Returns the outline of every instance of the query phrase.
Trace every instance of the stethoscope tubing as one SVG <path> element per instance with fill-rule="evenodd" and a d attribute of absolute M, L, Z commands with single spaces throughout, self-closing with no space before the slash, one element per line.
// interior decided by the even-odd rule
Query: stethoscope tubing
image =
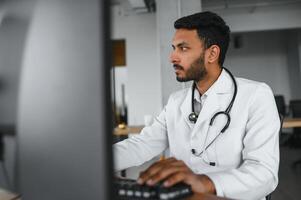
<path fill-rule="evenodd" d="M 216 140 L 219 136 L 227 130 L 231 122 L 231 118 L 230 113 L 231 110 L 233 105 L 236 98 L 237 92 L 237 84 L 235 79 L 233 75 L 227 68 L 223 67 L 222 67 L 230 76 L 233 82 L 234 86 L 234 92 L 231 100 L 225 111 L 220 111 L 214 114 L 210 120 L 209 126 L 212 126 L 214 122 L 214 121 L 218 115 L 224 115 L 227 117 L 227 121 L 225 125 L 218 135 L 204 148 L 203 149 L 200 153 L 193 155 L 199 156 L 203 154 L 203 152 L 207 150 Z M 192 88 L 192 112 L 190 115 L 194 114 L 196 117 L 197 119 L 198 115 L 195 113 L 194 108 L 194 91 L 196 87 L 196 83 L 194 81 Z M 191 121 L 195 123 L 196 123 L 196 119 L 195 121 Z"/>

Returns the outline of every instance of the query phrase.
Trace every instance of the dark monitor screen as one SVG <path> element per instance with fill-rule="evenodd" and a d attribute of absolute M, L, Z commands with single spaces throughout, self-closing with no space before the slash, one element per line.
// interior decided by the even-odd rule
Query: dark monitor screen
<path fill-rule="evenodd" d="M 87 1 L 77 0 L 68 1 L 64 0 L 54 0 L 48 1 L 36 0 L 32 13 L 24 52 L 19 99 L 18 120 L 17 126 L 18 132 L 17 184 L 18 190 L 22 195 L 22 200 L 71 200 L 79 199 L 98 200 L 111 199 L 112 163 L 111 137 L 112 133 L 110 97 L 110 76 L 109 25 L 109 1 L 99 0 L 91 0 Z"/>

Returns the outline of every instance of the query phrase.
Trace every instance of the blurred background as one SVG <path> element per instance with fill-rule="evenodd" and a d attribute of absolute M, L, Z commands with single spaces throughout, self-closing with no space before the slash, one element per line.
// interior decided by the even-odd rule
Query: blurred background
<path fill-rule="evenodd" d="M 231 41 L 224 66 L 230 69 L 236 76 L 265 82 L 272 88 L 274 93 L 283 95 L 287 107 L 290 100 L 301 98 L 300 81 L 300 29 L 301 25 L 300 16 L 301 2 L 297 0 L 263 0 L 259 1 L 237 0 L 220 0 L 184 1 L 176 0 L 158 1 L 148 0 L 144 2 L 139 0 L 112 0 L 112 36 L 113 42 L 124 41 L 124 62 L 115 66 L 115 87 L 116 103 L 118 107 L 122 107 L 122 85 L 125 85 L 124 99 L 128 109 L 128 124 L 143 124 L 143 118 L 145 114 L 157 115 L 167 101 L 169 94 L 183 87 L 191 86 L 189 82 L 185 86 L 175 81 L 173 70 L 168 58 L 171 48 L 171 39 L 174 32 L 173 21 L 179 17 L 200 11 L 212 11 L 218 13 L 228 24 L 232 32 Z"/>
<path fill-rule="evenodd" d="M 124 62 L 113 66 L 113 74 L 114 92 L 113 97 L 116 108 L 116 125 L 126 123 L 130 127 L 126 133 L 120 130 L 119 139 L 129 137 L 137 132 L 145 125 L 149 118 L 158 115 L 163 107 L 167 102 L 169 95 L 174 91 L 191 86 L 191 83 L 177 83 L 172 66 L 169 62 L 169 54 L 171 50 L 171 40 L 174 32 L 173 23 L 177 18 L 201 11 L 212 11 L 218 13 L 226 22 L 232 31 L 230 44 L 224 66 L 231 70 L 235 76 L 246 78 L 267 83 L 273 90 L 279 113 L 284 119 L 284 126 L 280 134 L 281 152 L 280 181 L 276 192 L 272 195 L 272 199 L 300 199 L 301 169 L 301 129 L 287 123 L 291 118 L 301 118 L 301 10 L 301 1 L 296 0 L 188 0 L 113 0 L 111 5 L 112 25 L 112 36 L 113 44 L 123 40 L 123 50 L 116 54 L 118 58 L 123 57 Z M 137 178 L 139 172 L 149 166 L 156 159 L 142 166 L 130 168 L 125 171 L 124 175 L 130 178 Z M 297 126 L 301 126 L 300 119 L 297 122 Z"/>
<path fill-rule="evenodd" d="M 111 22 L 112 66 L 108 66 L 110 70 L 112 109 L 115 142 L 121 140 L 139 132 L 143 126 L 150 124 L 153 117 L 159 114 L 171 93 L 182 88 L 190 87 L 191 83 L 178 83 L 175 78 L 172 66 L 169 62 L 169 54 L 171 50 L 171 40 L 174 32 L 173 23 L 177 18 L 201 11 L 212 11 L 218 13 L 227 23 L 232 31 L 230 44 L 224 66 L 230 69 L 235 76 L 266 82 L 273 89 L 279 112 L 287 122 L 293 118 L 301 118 L 301 0 L 119 0 L 110 0 Z M 42 80 L 46 77 L 49 69 L 58 64 L 56 58 L 65 57 L 72 61 L 67 66 L 77 66 L 81 74 L 85 73 L 84 69 L 89 70 L 89 64 L 94 64 L 91 55 L 96 56 L 99 51 L 88 47 L 98 42 L 96 38 L 98 27 L 98 11 L 92 9 L 97 5 L 96 0 L 77 1 L 65 0 L 44 1 L 30 0 L 0 0 L 0 165 L 0 188 L 17 192 L 19 170 L 18 163 L 18 148 L 17 137 L 20 124 L 19 120 L 20 90 L 22 83 L 24 67 L 29 65 L 27 58 L 29 53 L 28 44 L 34 43 L 35 53 L 42 49 L 54 48 L 49 59 L 41 59 L 37 61 L 41 64 L 45 62 L 47 67 L 45 77 L 39 76 Z M 281 149 L 281 163 L 279 175 L 279 185 L 272 199 L 300 199 L 301 171 L 301 164 L 297 162 L 301 157 L 301 130 L 296 126 L 286 125 L 282 130 L 280 135 Z M 152 161 L 145 165 L 124 171 L 122 175 L 131 178 L 136 178 L 140 170 L 147 167 Z M 62 35 L 61 40 L 46 40 L 53 36 Z M 73 55 L 65 53 L 75 48 L 77 52 Z M 43 94 L 35 93 L 33 99 L 39 99 Z M 63 70 L 60 82 L 68 72 Z M 37 21 L 44 26 L 36 28 Z M 33 33 L 42 35 L 33 38 Z M 41 87 L 41 91 L 50 89 Z M 61 84 L 54 87 L 60 89 Z M 66 85 L 70 79 L 66 78 Z M 82 31 L 75 35 L 78 30 Z"/>

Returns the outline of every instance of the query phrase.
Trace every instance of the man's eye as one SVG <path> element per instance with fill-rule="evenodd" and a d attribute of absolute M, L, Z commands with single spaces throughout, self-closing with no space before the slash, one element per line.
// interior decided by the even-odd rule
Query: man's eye
<path fill-rule="evenodd" d="M 187 51 L 189 49 L 186 47 L 181 47 L 182 52 L 183 51 Z"/>

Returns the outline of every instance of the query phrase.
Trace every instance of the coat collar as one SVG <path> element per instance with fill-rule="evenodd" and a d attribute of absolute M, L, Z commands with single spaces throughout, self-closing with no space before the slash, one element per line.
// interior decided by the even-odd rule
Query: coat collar
<path fill-rule="evenodd" d="M 229 74 L 223 69 L 219 77 L 218 78 L 211 87 L 207 90 L 205 94 L 208 93 L 208 95 L 213 92 L 217 94 L 221 94 L 230 93 L 232 92 L 231 88 L 232 90 L 233 83 L 231 78 Z"/>
<path fill-rule="evenodd" d="M 186 122 L 190 127 L 190 128 L 195 127 L 194 129 L 196 128 L 205 121 L 209 121 L 213 114 L 219 110 L 217 109 L 221 109 L 220 106 L 219 98 L 218 97 L 223 94 L 233 93 L 232 92 L 233 83 L 229 74 L 223 69 L 220 75 L 216 81 L 214 83 L 206 92 L 207 98 L 199 115 L 199 117 L 195 125 L 191 122 L 189 121 L 188 117 L 191 113 L 192 112 L 191 105 L 192 91 L 192 86 L 187 93 L 185 99 L 181 105 L 180 109 Z"/>

